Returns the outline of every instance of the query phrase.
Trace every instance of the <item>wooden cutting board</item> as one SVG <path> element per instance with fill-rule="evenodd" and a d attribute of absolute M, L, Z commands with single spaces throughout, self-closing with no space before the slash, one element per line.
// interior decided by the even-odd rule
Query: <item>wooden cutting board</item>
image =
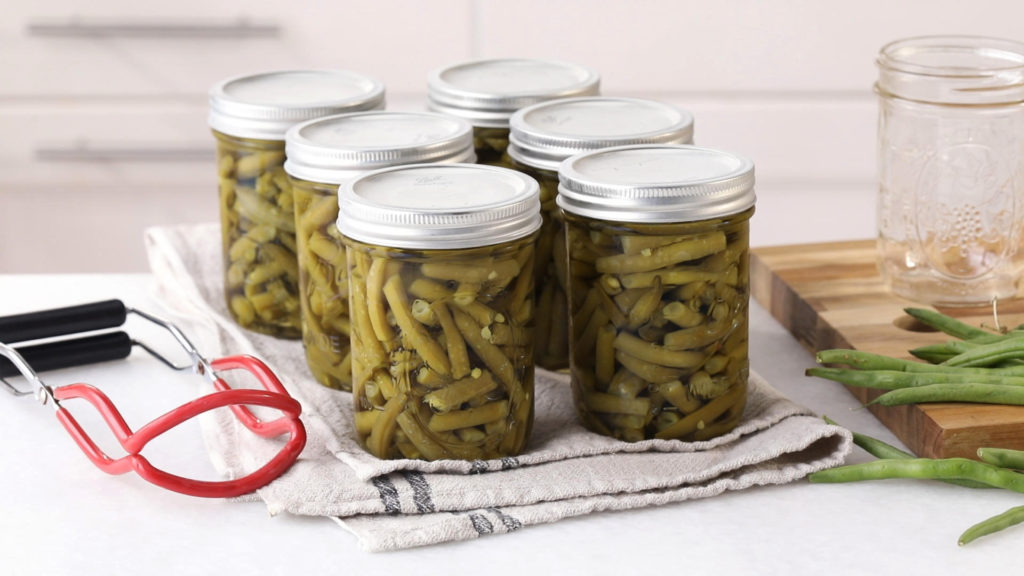
<path fill-rule="evenodd" d="M 850 348 L 913 359 L 906 351 L 916 347 L 953 339 L 945 334 L 929 331 L 903 312 L 905 307 L 922 305 L 889 294 L 876 269 L 875 241 L 867 240 L 844 242 L 756 248 L 750 254 L 751 295 L 812 352 L 830 348 Z M 953 403 L 935 403 L 894 407 L 871 406 L 869 410 L 917 455 L 925 457 L 976 457 L 977 447 L 992 446 L 1024 450 L 1024 407 Z M 995 326 L 991 306 L 975 308 L 941 308 L 942 312 L 977 326 Z M 999 302 L 999 323 L 1011 327 L 1024 323 L 1024 301 Z M 881 393 L 877 391 L 849 387 L 850 393 L 865 403 Z M 808 378 L 807 386 L 822 385 L 824 381 Z"/>

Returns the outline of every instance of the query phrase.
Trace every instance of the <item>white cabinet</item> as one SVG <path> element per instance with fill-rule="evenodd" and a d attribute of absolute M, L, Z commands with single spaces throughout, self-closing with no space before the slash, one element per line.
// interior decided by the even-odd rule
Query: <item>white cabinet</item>
<path fill-rule="evenodd" d="M 304 3 L 299 2 L 179 0 L 157 3 L 116 0 L 34 2 L 15 0 L 7 2 L 0 25 L 0 212 L 0 272 L 86 272 L 147 270 L 141 234 L 147 226 L 217 220 L 214 140 L 206 125 L 208 87 L 231 76 L 271 70 L 306 68 L 348 69 L 370 75 L 386 83 L 390 102 L 415 101 L 408 94 L 423 92 L 429 69 L 470 57 L 470 0 L 439 0 L 427 6 L 415 0 L 376 0 L 372 2 Z"/>

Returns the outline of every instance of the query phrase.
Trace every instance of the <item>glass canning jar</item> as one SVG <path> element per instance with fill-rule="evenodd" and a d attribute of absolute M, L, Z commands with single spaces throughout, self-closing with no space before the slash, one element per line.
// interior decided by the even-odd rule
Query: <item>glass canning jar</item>
<path fill-rule="evenodd" d="M 555 201 L 558 187 L 558 167 L 562 160 L 580 152 L 628 144 L 691 144 L 693 140 L 693 116 L 684 110 L 656 101 L 628 98 L 598 97 L 585 97 L 553 100 L 533 105 L 519 110 L 511 116 L 508 153 L 511 166 L 535 178 L 540 184 L 544 221 L 538 241 L 536 260 L 536 289 L 537 321 L 535 355 L 538 366 L 554 370 L 568 367 L 569 323 L 565 268 L 565 239 L 563 223 Z"/>
<path fill-rule="evenodd" d="M 570 369 L 576 408 L 583 424 L 593 431 L 628 441 L 650 439 L 705 440 L 728 432 L 738 423 L 745 408 L 748 370 L 749 221 L 754 209 L 754 165 L 747 159 L 710 148 L 664 145 L 633 145 L 582 153 L 565 160 L 559 170 L 561 184 L 557 200 L 566 221 L 571 320 Z"/>
<path fill-rule="evenodd" d="M 217 141 L 217 153 L 225 292 L 228 311 L 234 320 L 244 328 L 283 338 L 299 338 L 301 333 L 295 229 L 294 206 L 283 165 L 285 161 L 285 133 L 295 123 L 332 114 L 382 108 L 384 101 L 384 88 L 379 82 L 355 73 L 340 71 L 282 71 L 235 77 L 215 85 L 210 91 L 208 123 Z"/>
<path fill-rule="evenodd" d="M 516 455 L 523 450 L 532 427 L 534 390 L 533 335 L 533 258 L 536 235 L 541 223 L 538 184 L 526 175 L 508 169 L 470 164 L 434 164 L 377 170 L 343 184 L 340 190 L 338 228 L 342 232 L 348 255 L 355 424 L 358 438 L 367 451 L 380 458 L 487 459 Z"/>
<path fill-rule="evenodd" d="M 284 167 L 289 176 L 290 191 L 295 203 L 295 210 L 300 300 L 302 313 L 302 337 L 307 363 L 314 378 L 324 386 L 351 391 L 352 372 L 349 341 L 348 272 L 345 249 L 337 228 L 339 184 L 370 170 L 413 163 L 474 162 L 472 127 L 465 120 L 433 113 L 375 111 L 336 115 L 310 121 L 292 127 L 286 134 L 286 160 Z"/>
<path fill-rule="evenodd" d="M 436 70 L 428 77 L 428 105 L 431 110 L 463 118 L 474 125 L 475 148 L 479 163 L 503 166 L 509 135 L 509 118 L 517 109 L 540 102 L 557 98 L 596 95 L 599 90 L 599 76 L 595 71 L 579 65 L 556 61 L 529 59 L 496 59 L 465 62 Z"/>
<path fill-rule="evenodd" d="M 876 89 L 879 99 L 878 144 L 879 191 L 877 208 L 879 265 L 882 277 L 894 293 L 905 298 L 934 305 L 969 306 L 1017 296 L 1024 259 L 1021 231 L 1024 226 L 1024 43 L 970 36 L 934 36 L 899 40 L 882 47 L 877 62 L 879 73 Z"/>

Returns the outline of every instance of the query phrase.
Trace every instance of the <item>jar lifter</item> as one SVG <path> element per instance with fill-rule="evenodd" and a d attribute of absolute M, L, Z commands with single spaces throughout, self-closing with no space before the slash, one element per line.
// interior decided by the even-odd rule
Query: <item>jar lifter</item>
<path fill-rule="evenodd" d="M 175 325 L 139 310 L 128 307 L 117 299 L 30 313 L 0 317 L 0 383 L 15 396 L 34 395 L 40 403 L 54 405 L 57 418 L 90 460 L 103 471 L 114 475 L 133 470 L 146 481 L 169 490 L 198 497 L 236 497 L 264 486 L 279 476 L 293 464 L 306 443 L 306 432 L 299 418 L 301 407 L 288 393 L 275 375 L 263 362 L 252 356 L 242 355 L 207 360 Z M 290 437 L 279 453 L 262 467 L 243 477 L 224 481 L 207 481 L 190 479 L 168 473 L 155 467 L 140 453 L 147 444 L 162 433 L 202 413 L 227 406 L 246 428 L 263 438 L 274 438 L 287 433 Z M 134 432 L 106 395 L 91 385 L 80 383 L 51 388 L 41 380 L 36 372 L 126 358 L 137 345 L 172 369 L 178 371 L 190 370 L 207 378 L 217 391 L 186 403 L 162 415 Z M 13 343 L 26 342 L 118 327 L 125 323 L 128 314 L 134 314 L 168 331 L 191 358 L 189 364 L 177 365 L 142 342 L 132 339 L 124 330 L 14 347 Z M 76 398 L 86 400 L 98 411 L 128 455 L 117 459 L 110 458 L 98 447 L 60 402 Z M 254 376 L 265 389 L 232 389 L 216 372 L 243 369 Z M 259 406 L 279 410 L 283 415 L 279 418 L 264 422 L 250 411 L 249 406 Z M 4 378 L 22 375 L 33 387 L 29 390 L 18 388 Z"/>

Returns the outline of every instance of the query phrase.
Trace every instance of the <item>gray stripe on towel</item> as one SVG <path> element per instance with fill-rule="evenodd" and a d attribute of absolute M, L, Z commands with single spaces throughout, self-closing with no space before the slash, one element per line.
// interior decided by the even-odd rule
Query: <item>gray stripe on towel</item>
<path fill-rule="evenodd" d="M 429 484 L 424 474 L 417 471 L 406 471 L 402 474 L 413 490 L 413 499 L 419 514 L 436 512 L 436 508 L 432 500 L 432 492 Z"/>
<path fill-rule="evenodd" d="M 511 532 L 519 529 L 523 526 L 522 522 L 518 519 L 506 514 L 498 508 L 488 508 L 487 510 L 496 516 L 502 523 L 507 531 Z"/>
<path fill-rule="evenodd" d="M 373 485 L 377 488 L 386 513 L 392 515 L 396 515 L 401 513 L 401 506 L 397 489 L 391 480 L 388 475 L 383 475 L 372 478 Z"/>

